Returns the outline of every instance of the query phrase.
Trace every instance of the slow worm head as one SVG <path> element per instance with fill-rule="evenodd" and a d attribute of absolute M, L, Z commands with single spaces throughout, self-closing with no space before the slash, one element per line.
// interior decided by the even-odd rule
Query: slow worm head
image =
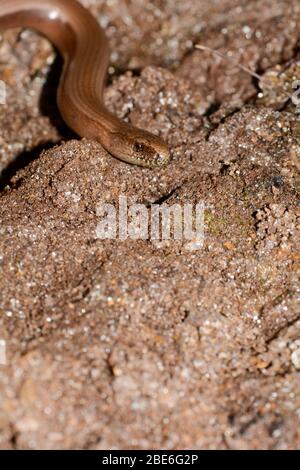
<path fill-rule="evenodd" d="M 126 162 L 148 167 L 164 166 L 169 160 L 169 151 L 165 143 L 158 137 L 146 131 L 134 127 L 120 120 L 106 109 L 103 102 L 103 92 L 109 58 L 109 49 L 105 34 L 94 17 L 76 0 L 0 0 L 0 30 L 16 27 L 32 28 L 47 37 L 60 52 L 64 60 L 64 65 L 57 96 L 58 106 L 62 116 L 71 129 L 83 137 L 94 139 L 100 142 L 106 150 L 114 156 Z"/>

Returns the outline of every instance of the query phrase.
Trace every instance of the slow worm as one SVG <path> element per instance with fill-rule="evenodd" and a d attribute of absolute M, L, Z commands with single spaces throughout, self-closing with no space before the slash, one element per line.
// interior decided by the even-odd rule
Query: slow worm
<path fill-rule="evenodd" d="M 49 39 L 62 55 L 64 61 L 64 65 L 57 94 L 57 101 L 60 112 L 66 123 L 80 136 L 97 140 L 111 154 L 121 160 L 130 163 L 148 167 L 155 167 L 165 165 L 169 160 L 169 151 L 165 143 L 158 137 L 144 130 L 139 129 L 124 122 L 108 111 L 103 102 L 103 92 L 109 58 L 109 49 L 105 34 L 92 14 L 76 0 L 0 0 L 0 31 L 10 28 L 21 27 L 34 29 Z"/>

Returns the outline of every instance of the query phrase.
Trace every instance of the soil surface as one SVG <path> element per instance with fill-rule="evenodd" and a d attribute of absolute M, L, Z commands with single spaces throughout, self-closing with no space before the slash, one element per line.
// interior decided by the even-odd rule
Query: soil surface
<path fill-rule="evenodd" d="M 300 449 L 300 256 L 299 161 L 300 113 L 290 99 L 293 81 L 300 78 L 300 2 L 296 0 L 132 0 L 83 0 L 107 31 L 112 51 L 105 101 L 110 110 L 125 120 L 162 136 L 169 144 L 173 158 L 168 167 L 156 171 L 123 164 L 109 155 L 98 143 L 78 138 L 62 122 L 54 101 L 61 65 L 48 41 L 31 31 L 11 30 L 0 36 L 0 77 L 7 85 L 7 103 L 0 106 L 0 340 L 6 340 L 7 365 L 0 365 L 0 448 L 31 449 L 185 448 L 204 449 Z M 205 202 L 205 236 L 203 249 L 190 250 L 186 240 L 102 240 L 97 237 L 98 205 L 109 202 L 117 205 L 120 195 L 127 196 L 129 202 L 160 205 Z M 198 43 L 223 52 L 229 60 L 193 48 Z M 261 75 L 259 81 L 231 63 L 236 61 Z"/>

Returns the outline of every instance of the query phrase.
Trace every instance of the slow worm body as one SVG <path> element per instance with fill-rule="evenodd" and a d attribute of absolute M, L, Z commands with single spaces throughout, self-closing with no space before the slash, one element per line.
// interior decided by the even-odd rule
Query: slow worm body
<path fill-rule="evenodd" d="M 64 65 L 57 95 L 58 106 L 64 120 L 78 135 L 99 141 L 106 150 L 114 156 L 126 162 L 148 167 L 161 166 L 169 162 L 169 150 L 163 141 L 158 137 L 148 132 L 132 126 L 120 120 L 106 109 L 103 102 L 103 91 L 109 58 L 109 49 L 105 34 L 92 14 L 76 0 L 0 0 L 0 31 L 10 28 L 21 27 L 34 29 L 49 39 L 62 55 L 64 61 Z"/>

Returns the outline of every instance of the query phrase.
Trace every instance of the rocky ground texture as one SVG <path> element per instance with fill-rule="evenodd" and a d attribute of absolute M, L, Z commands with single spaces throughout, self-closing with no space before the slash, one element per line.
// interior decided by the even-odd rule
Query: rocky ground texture
<path fill-rule="evenodd" d="M 109 109 L 125 120 L 159 134 L 169 143 L 172 155 L 171 165 L 158 171 L 129 166 L 114 159 L 95 142 L 79 139 L 63 125 L 55 105 L 55 93 L 60 67 L 50 43 L 33 32 L 16 30 L 2 34 L 0 44 L 0 77 L 7 85 L 7 103 L 0 106 L 0 337 L 7 344 L 7 365 L 0 365 L 0 448 L 19 449 L 195 448 L 200 449 L 291 449 L 300 447 L 300 211 L 299 207 L 300 117 L 290 99 L 293 81 L 300 78 L 300 2 L 296 0 L 154 0 L 109 0 L 83 0 L 106 30 L 113 50 L 105 98 Z M 164 204 L 205 202 L 205 239 L 203 248 L 192 252 L 185 240 L 99 240 L 96 234 L 98 206 L 105 201 L 116 204 L 121 194 L 131 202 Z M 193 48 L 197 42 L 227 54 L 230 61 Z M 232 64 L 235 60 L 262 76 L 259 81 Z"/>

